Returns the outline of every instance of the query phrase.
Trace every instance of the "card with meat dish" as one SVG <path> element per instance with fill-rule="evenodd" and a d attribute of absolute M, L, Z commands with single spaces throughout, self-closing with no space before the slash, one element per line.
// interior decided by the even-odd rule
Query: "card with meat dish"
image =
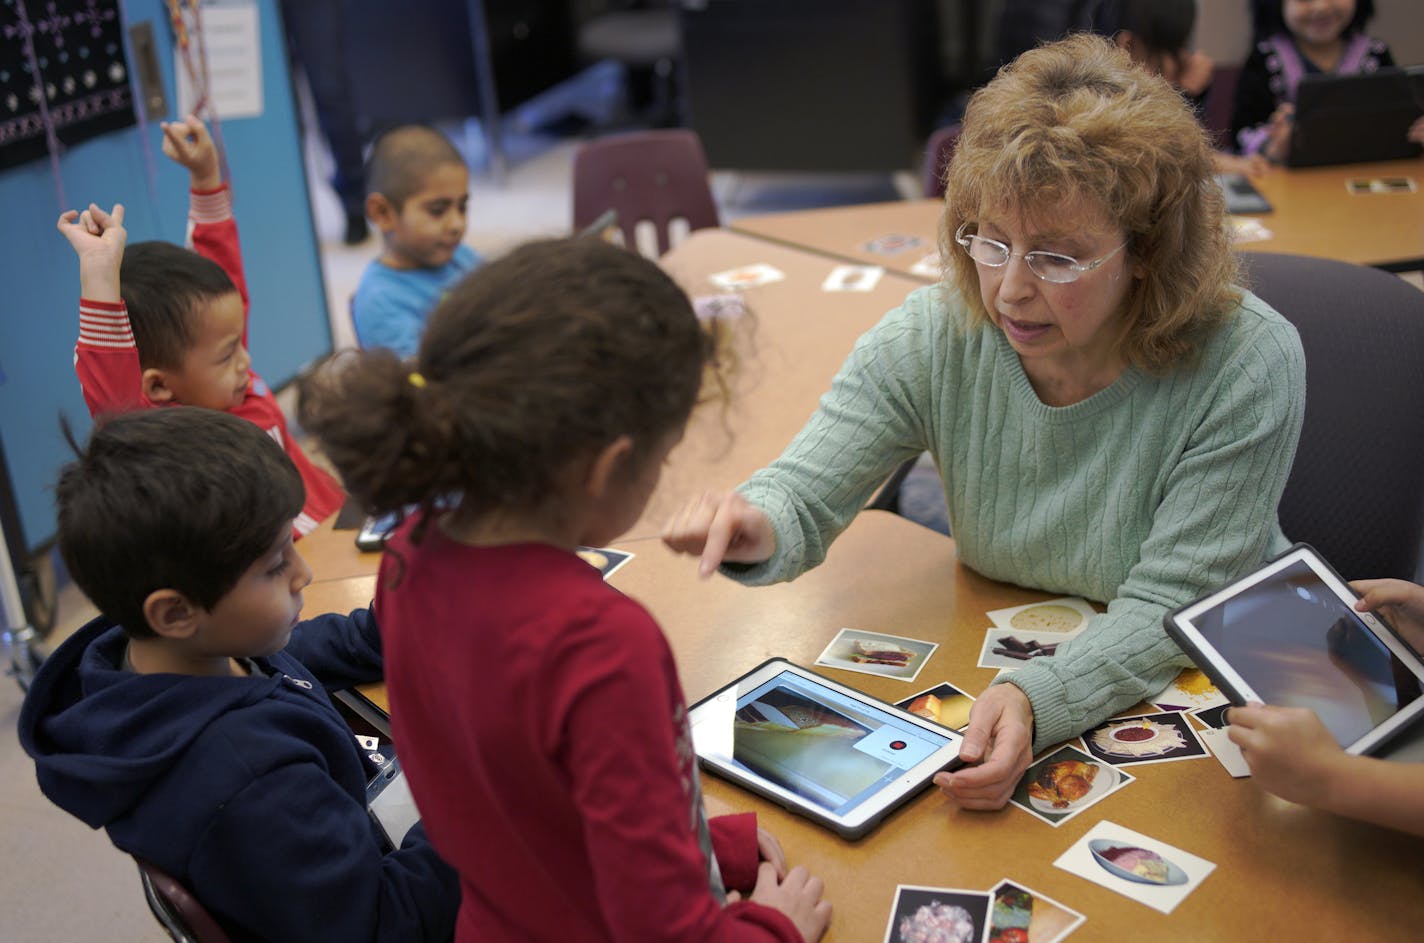
<path fill-rule="evenodd" d="M 1042 821 L 1056 827 L 1134 780 L 1132 776 L 1072 746 L 1065 746 L 1030 766 L 1021 779 L 1009 801 Z"/>
<path fill-rule="evenodd" d="M 1200 758 L 1209 755 L 1186 715 L 1178 711 L 1116 718 L 1085 732 L 1082 739 L 1088 751 L 1099 759 L 1118 767 L 1129 765 Z"/>
<path fill-rule="evenodd" d="M 987 943 L 992 899 L 990 892 L 899 885 L 886 930 L 885 943 L 937 943 L 941 941 L 955 941 L 959 943 Z"/>
<path fill-rule="evenodd" d="M 817 659 L 814 664 L 908 681 L 913 681 L 937 647 L 936 643 L 880 633 L 843 627 Z"/>
<path fill-rule="evenodd" d="M 936 723 L 954 730 L 962 730 L 967 725 L 974 698 L 947 683 L 942 683 L 897 702 L 896 706 Z"/>
<path fill-rule="evenodd" d="M 1059 633 L 998 628 L 993 628 L 986 631 L 984 643 L 977 663 L 979 667 L 1014 670 L 1022 667 L 1035 658 L 1054 656 L 1059 645 L 1073 637 L 1073 633 Z"/>

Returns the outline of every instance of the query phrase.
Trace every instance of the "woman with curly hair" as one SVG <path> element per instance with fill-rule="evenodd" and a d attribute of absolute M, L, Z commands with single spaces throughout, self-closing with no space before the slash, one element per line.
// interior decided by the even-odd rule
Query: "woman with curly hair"
<path fill-rule="evenodd" d="M 730 493 L 708 493 L 687 503 L 664 528 L 665 543 L 748 585 L 788 580 L 821 563 L 829 546 L 896 466 L 927 449 L 940 471 L 960 561 L 992 579 L 1105 601 L 1108 610 L 1055 652 L 995 681 L 975 703 L 961 755 L 973 766 L 935 778 L 947 795 L 968 808 L 1001 808 L 1037 750 L 1080 733 L 1159 689 L 1190 662 L 1162 629 L 1163 613 L 1246 571 L 1287 545 L 1275 515 L 1301 430 L 1305 364 L 1296 331 L 1277 312 L 1240 286 L 1206 135 L 1179 94 L 1105 39 L 1080 35 L 1024 53 L 972 97 L 949 173 L 941 235 L 946 282 L 917 290 L 859 341 L 815 414 L 778 460 Z"/>

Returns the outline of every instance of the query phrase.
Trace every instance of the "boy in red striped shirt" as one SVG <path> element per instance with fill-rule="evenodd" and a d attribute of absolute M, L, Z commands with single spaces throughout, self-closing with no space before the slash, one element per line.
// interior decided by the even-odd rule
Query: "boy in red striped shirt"
<path fill-rule="evenodd" d="M 256 424 L 280 444 L 301 473 L 307 500 L 293 527 L 300 538 L 342 505 L 345 494 L 333 476 L 312 464 L 288 430 L 286 418 L 266 385 L 252 369 L 246 343 L 248 299 L 229 187 L 222 180 L 217 152 L 203 122 L 191 115 L 179 122 L 163 123 L 163 152 L 190 172 L 193 251 L 162 242 L 145 242 L 126 248 L 121 204 L 108 213 L 92 203 L 85 212 L 67 211 L 57 224 L 80 258 L 80 332 L 74 362 L 91 416 L 178 403 L 225 411 Z"/>

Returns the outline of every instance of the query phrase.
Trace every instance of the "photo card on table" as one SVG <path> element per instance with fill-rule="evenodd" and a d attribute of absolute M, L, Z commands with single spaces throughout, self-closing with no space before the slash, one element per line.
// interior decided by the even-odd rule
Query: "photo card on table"
<path fill-rule="evenodd" d="M 896 706 L 936 723 L 957 731 L 962 731 L 969 721 L 969 714 L 975 699 L 946 681 L 896 702 Z"/>
<path fill-rule="evenodd" d="M 1023 667 L 1034 659 L 1054 657 L 1059 645 L 1071 639 L 1076 633 L 1056 633 L 996 627 L 987 630 L 977 663 L 978 667 L 1012 671 Z"/>
<path fill-rule="evenodd" d="M 1058 943 L 1087 919 L 1081 914 L 1048 897 L 1005 878 L 992 889 L 993 901 L 990 920 L 990 942 L 996 943 L 1027 939 L 1028 943 Z"/>
<path fill-rule="evenodd" d="M 920 943 L 924 941 L 954 940 L 958 943 L 988 943 L 992 895 L 986 891 L 980 891 L 900 885 L 897 889 L 886 931 L 885 943 Z"/>
<path fill-rule="evenodd" d="M 1186 715 L 1180 712 L 1164 712 L 1113 719 L 1085 732 L 1082 739 L 1087 750 L 1095 757 L 1115 766 L 1164 762 L 1205 757 L 1208 753 Z"/>
<path fill-rule="evenodd" d="M 582 560 L 600 571 L 605 581 L 635 557 L 634 553 L 608 548 L 579 547 L 575 552 Z"/>
<path fill-rule="evenodd" d="M 815 664 L 912 682 L 939 645 L 936 643 L 888 634 L 843 627 L 816 660 Z"/>
<path fill-rule="evenodd" d="M 1097 823 L 1054 862 L 1056 866 L 1164 913 L 1171 913 L 1215 868 L 1215 864 L 1179 848 L 1104 819 Z"/>
<path fill-rule="evenodd" d="M 1086 626 L 1087 622 L 1097 613 L 1087 601 L 1078 597 L 1062 597 L 1029 604 L 989 611 L 987 614 L 993 625 L 1007 629 L 1014 629 L 1031 632 L 1076 633 Z"/>
<path fill-rule="evenodd" d="M 1009 801 L 1042 821 L 1056 827 L 1133 781 L 1134 777 L 1110 764 L 1101 761 L 1069 744 L 1030 765 L 1016 787 Z"/>

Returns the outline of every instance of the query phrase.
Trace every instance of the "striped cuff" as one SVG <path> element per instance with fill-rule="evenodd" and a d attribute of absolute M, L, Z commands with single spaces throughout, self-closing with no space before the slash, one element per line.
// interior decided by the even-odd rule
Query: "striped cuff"
<path fill-rule="evenodd" d="M 320 522 L 303 511 L 294 519 L 293 527 L 298 537 L 304 536 L 318 527 Z"/>
<path fill-rule="evenodd" d="M 118 349 L 135 348 L 135 343 L 125 304 L 80 300 L 80 324 L 79 341 L 87 346 Z"/>
<path fill-rule="evenodd" d="M 215 190 L 202 191 L 190 190 L 190 217 L 195 223 L 208 224 L 223 222 L 232 217 L 232 200 L 230 188 L 225 184 Z"/>

